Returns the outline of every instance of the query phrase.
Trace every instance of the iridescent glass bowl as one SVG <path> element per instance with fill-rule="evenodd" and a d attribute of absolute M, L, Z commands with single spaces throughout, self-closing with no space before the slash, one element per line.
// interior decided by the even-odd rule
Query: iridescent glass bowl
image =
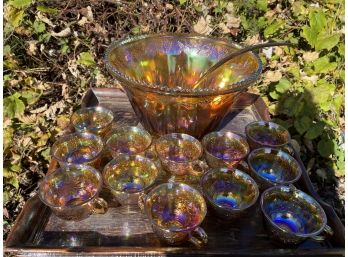
<path fill-rule="evenodd" d="M 264 147 L 283 147 L 287 145 L 290 141 L 291 137 L 288 131 L 282 126 L 272 122 L 268 121 L 256 121 L 248 124 L 245 128 L 245 132 L 249 145 L 253 149 Z"/>
<path fill-rule="evenodd" d="M 331 233 L 332 230 L 326 225 L 327 219 L 326 215 L 324 211 L 317 201 L 307 194 L 293 187 L 283 186 L 277 186 L 268 189 L 262 193 L 260 202 L 262 211 L 266 219 L 266 222 L 270 237 L 285 244 L 296 244 L 301 242 L 307 238 L 311 238 L 315 240 L 321 241 L 325 238 L 318 236 L 323 230 L 326 232 Z"/>
<path fill-rule="evenodd" d="M 195 83 L 205 71 L 222 58 L 241 47 L 234 43 L 220 39 L 216 39 L 199 35 L 181 34 L 156 34 L 152 35 L 142 35 L 120 40 L 110 45 L 106 51 L 104 60 L 108 70 L 121 84 L 125 90 L 136 114 L 144 127 L 152 134 L 162 135 L 175 132 L 188 134 L 200 138 L 207 133 L 216 129 L 235 101 L 239 93 L 244 90 L 258 78 L 262 70 L 262 65 L 260 59 L 255 53 L 249 52 L 232 59 L 205 80 L 199 87 L 195 87 Z"/>
<path fill-rule="evenodd" d="M 38 195 L 42 202 L 50 208 L 56 216 L 66 220 L 81 220 L 88 217 L 91 214 L 97 213 L 102 214 L 106 212 L 108 207 L 107 203 L 104 199 L 97 197 L 102 188 L 102 178 L 99 172 L 92 167 L 84 165 L 77 165 L 69 164 L 56 170 L 50 174 L 46 175 L 42 182 L 40 183 Z"/>
<path fill-rule="evenodd" d="M 152 142 L 152 138 L 150 134 L 145 130 L 139 127 L 135 126 L 123 126 L 125 127 L 120 127 L 110 132 L 106 141 L 106 146 L 114 158 L 116 158 L 121 155 L 145 155 L 145 151 L 149 148 Z"/>
<path fill-rule="evenodd" d="M 177 245 L 187 241 L 189 241 L 197 246 L 201 246 L 207 243 L 208 238 L 203 229 L 199 227 L 199 226 L 204 219 L 207 212 L 207 209 L 205 201 L 202 195 L 194 188 L 182 183 L 164 183 L 151 190 L 147 195 L 143 195 L 139 203 L 152 225 L 154 232 L 158 235 L 160 239 L 171 245 Z"/>
<path fill-rule="evenodd" d="M 248 214 L 248 212 L 258 199 L 259 193 L 258 187 L 255 181 L 247 174 L 237 169 L 217 168 L 213 168 L 204 174 L 201 179 L 201 186 L 203 194 L 215 211 L 218 217 L 222 218 L 224 220 L 228 220 L 241 217 L 244 215 Z"/>
<path fill-rule="evenodd" d="M 67 135 L 60 138 L 54 143 L 51 149 L 51 154 L 54 159 L 58 161 L 61 166 L 68 164 L 82 164 L 92 166 L 98 168 L 100 164 L 102 154 L 104 145 L 103 140 L 97 135 L 86 132 L 82 133 L 77 132 L 72 134 Z"/>
<path fill-rule="evenodd" d="M 287 153 L 279 149 L 271 148 L 259 148 L 254 150 L 249 154 L 248 159 L 248 164 L 250 168 L 252 177 L 256 180 L 262 190 L 264 190 L 267 188 L 278 185 L 286 185 L 294 183 L 301 177 L 302 170 L 297 160 Z"/>
<path fill-rule="evenodd" d="M 117 158 L 110 161 L 104 168 L 103 173 L 103 177 L 104 183 L 110 190 L 116 198 L 121 205 L 138 204 L 138 199 L 140 194 L 152 186 L 159 174 L 159 172 L 154 162 L 147 158 L 137 155 L 133 156 L 121 156 Z"/>
<path fill-rule="evenodd" d="M 202 143 L 204 149 L 205 157 L 207 161 L 209 166 L 214 168 L 223 167 L 233 168 L 242 160 L 248 155 L 249 151 L 249 146 L 245 137 L 229 131 L 219 131 L 217 132 L 212 132 L 204 136 Z"/>
<path fill-rule="evenodd" d="M 110 110 L 100 106 L 95 107 L 82 108 L 73 113 L 71 117 L 71 122 L 77 132 L 87 132 L 95 134 L 104 137 L 111 130 L 113 119 L 114 119 L 113 112 Z"/>

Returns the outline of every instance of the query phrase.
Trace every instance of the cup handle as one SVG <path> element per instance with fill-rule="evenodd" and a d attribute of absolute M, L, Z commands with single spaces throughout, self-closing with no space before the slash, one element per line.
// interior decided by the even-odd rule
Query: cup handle
<path fill-rule="evenodd" d="M 106 201 L 102 198 L 99 197 L 97 198 L 93 201 L 92 210 L 93 214 L 102 214 L 106 213 L 108 209 L 108 205 Z"/>
<path fill-rule="evenodd" d="M 146 149 L 144 154 L 146 158 L 148 158 L 152 160 L 154 160 L 158 159 L 157 152 L 156 152 L 154 144 L 153 144 L 147 149 Z"/>
<path fill-rule="evenodd" d="M 334 234 L 333 230 L 330 226 L 326 225 L 325 226 L 323 232 L 319 235 L 310 237 L 310 239 L 313 239 L 311 240 L 318 242 L 322 242 L 326 240 L 324 239 L 326 239 Z"/>
<path fill-rule="evenodd" d="M 142 212 L 144 212 L 145 200 L 145 199 L 147 195 L 145 193 L 141 193 L 139 196 L 138 201 L 138 205 Z"/>
<path fill-rule="evenodd" d="M 201 227 L 196 227 L 191 233 L 190 231 L 189 237 L 189 241 L 197 247 L 201 247 L 207 244 L 208 240 L 208 237 L 206 233 Z M 197 235 L 194 235 L 195 234 Z"/>
<path fill-rule="evenodd" d="M 281 149 L 281 150 L 291 155 L 292 157 L 295 153 L 295 151 L 291 144 L 292 143 L 289 143 L 279 148 Z"/>
<path fill-rule="evenodd" d="M 194 167 L 198 166 L 200 170 L 201 171 L 194 170 L 196 169 L 191 169 L 189 173 L 190 173 L 190 175 L 196 176 L 200 177 L 208 168 L 208 166 L 205 161 L 199 160 L 195 160 L 197 161 L 194 161 L 192 166 Z"/>

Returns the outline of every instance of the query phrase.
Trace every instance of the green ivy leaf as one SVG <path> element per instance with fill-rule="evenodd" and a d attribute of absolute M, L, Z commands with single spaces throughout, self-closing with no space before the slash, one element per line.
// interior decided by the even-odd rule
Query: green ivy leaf
<path fill-rule="evenodd" d="M 337 94 L 333 99 L 333 105 L 335 109 L 335 111 L 338 117 L 340 114 L 341 108 L 344 101 L 344 96 L 341 94 Z"/>
<path fill-rule="evenodd" d="M 9 147 L 10 147 L 12 143 L 13 131 L 14 131 L 12 127 L 7 127 L 9 128 L 4 129 L 3 137 L 4 143 L 3 148 L 5 152 Z"/>
<path fill-rule="evenodd" d="M 285 22 L 278 20 L 276 20 L 272 22 L 273 23 L 269 25 L 264 31 L 264 35 L 266 38 L 273 35 L 279 30 L 280 30 L 284 23 Z"/>
<path fill-rule="evenodd" d="M 38 11 L 51 14 L 55 14 L 59 13 L 59 10 L 58 9 L 45 6 L 38 6 L 37 9 Z"/>
<path fill-rule="evenodd" d="M 333 141 L 328 139 L 321 139 L 318 144 L 317 147 L 319 154 L 323 157 L 328 157 L 332 154 L 334 153 L 334 149 L 335 145 Z"/>
<path fill-rule="evenodd" d="M 33 0 L 12 0 L 8 3 L 12 6 L 19 9 L 27 7 L 30 5 L 31 5 L 32 1 Z"/>
<path fill-rule="evenodd" d="M 286 92 L 290 87 L 291 85 L 290 81 L 286 78 L 284 78 L 280 79 L 280 80 L 276 86 L 276 88 L 277 92 L 282 93 Z"/>
<path fill-rule="evenodd" d="M 6 190 L 8 189 L 6 187 L 3 192 L 3 205 L 5 205 L 9 202 L 10 198 L 10 192 Z"/>
<path fill-rule="evenodd" d="M 3 51 L 4 56 L 7 56 L 11 54 L 11 46 L 9 45 L 5 45 Z"/>
<path fill-rule="evenodd" d="M 267 11 L 268 1 L 266 0 L 257 0 L 256 5 L 257 8 L 262 11 Z"/>
<path fill-rule="evenodd" d="M 182 5 L 186 3 L 188 1 L 186 0 L 179 0 L 180 5 Z"/>
<path fill-rule="evenodd" d="M 309 44 L 310 44 L 314 49 L 317 38 L 317 34 L 319 33 L 313 29 L 306 25 L 302 27 L 302 31 L 301 36 L 306 39 Z"/>
<path fill-rule="evenodd" d="M 91 66 L 95 65 L 95 62 L 93 57 L 91 53 L 89 52 L 82 52 L 82 54 L 81 52 L 79 56 L 79 60 L 78 62 L 82 65 L 87 66 Z"/>
<path fill-rule="evenodd" d="M 24 10 L 21 10 L 13 9 L 9 11 L 8 17 L 8 21 L 10 25 L 14 28 L 16 28 L 20 25 L 22 21 L 25 16 L 25 14 Z"/>
<path fill-rule="evenodd" d="M 315 49 L 318 51 L 325 49 L 330 50 L 337 45 L 340 39 L 340 35 L 338 34 L 331 35 L 327 36 L 326 32 L 322 32 L 324 33 L 320 33 L 315 44 Z"/>
<path fill-rule="evenodd" d="M 10 184 L 11 185 L 17 189 L 19 188 L 19 182 L 17 177 L 16 174 L 10 174 L 8 178 L 6 178 L 5 182 L 6 184 Z"/>
<path fill-rule="evenodd" d="M 305 138 L 312 140 L 316 138 L 322 134 L 325 126 L 325 123 L 321 122 L 317 122 L 317 123 L 311 125 L 307 132 L 306 131 Z"/>
<path fill-rule="evenodd" d="M 4 99 L 3 106 L 4 104 L 4 113 L 5 117 L 13 118 L 18 116 L 24 113 L 25 107 L 25 106 L 22 100 L 18 98 L 20 97 L 20 95 L 17 91 L 16 93 L 12 95 L 5 98 Z"/>
<path fill-rule="evenodd" d="M 305 116 L 295 120 L 294 125 L 296 129 L 301 135 L 308 130 L 312 123 L 312 121 L 309 117 Z"/>
<path fill-rule="evenodd" d="M 313 60 L 314 71 L 317 73 L 326 73 L 335 70 L 337 66 L 337 63 L 335 62 L 330 62 L 329 57 L 325 55 L 326 56 L 321 57 L 314 61 Z"/>
<path fill-rule="evenodd" d="M 326 17 L 323 11 L 311 11 L 309 15 L 310 25 L 311 29 L 312 29 L 317 32 L 317 33 L 321 31 L 327 27 L 327 22 Z"/>
<path fill-rule="evenodd" d="M 33 28 L 36 33 L 41 33 L 45 31 L 46 29 L 45 23 L 41 22 L 42 21 L 35 20 L 33 24 Z"/>
<path fill-rule="evenodd" d="M 25 99 L 28 105 L 31 105 L 37 102 L 37 101 L 40 97 L 42 95 L 32 90 L 28 90 L 26 91 L 25 91 L 21 93 L 21 97 Z"/>
<path fill-rule="evenodd" d="M 269 94 L 272 98 L 276 100 L 279 99 L 279 94 L 275 91 L 271 91 Z"/>
<path fill-rule="evenodd" d="M 318 84 L 317 86 L 312 88 L 311 90 L 312 96 L 312 102 L 320 106 L 324 111 L 328 111 L 327 107 L 328 109 L 330 103 L 336 87 L 335 84 L 329 83 L 325 81 L 321 82 L 318 82 Z"/>

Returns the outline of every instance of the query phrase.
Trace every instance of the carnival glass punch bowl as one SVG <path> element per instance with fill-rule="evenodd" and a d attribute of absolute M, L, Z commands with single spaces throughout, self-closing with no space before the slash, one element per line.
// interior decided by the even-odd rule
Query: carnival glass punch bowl
<path fill-rule="evenodd" d="M 198 35 L 182 34 L 157 34 L 137 36 L 112 43 L 107 49 L 104 60 L 109 71 L 121 84 L 125 90 L 136 114 L 144 127 L 153 134 L 158 135 L 176 132 L 189 134 L 199 138 L 216 128 L 227 113 L 239 94 L 257 79 L 262 70 L 261 62 L 258 56 L 251 52 L 246 53 L 234 58 L 215 71 L 211 76 L 207 76 L 203 82 L 195 85 L 199 78 L 214 64 L 230 53 L 240 48 L 237 44 L 218 39 Z"/>

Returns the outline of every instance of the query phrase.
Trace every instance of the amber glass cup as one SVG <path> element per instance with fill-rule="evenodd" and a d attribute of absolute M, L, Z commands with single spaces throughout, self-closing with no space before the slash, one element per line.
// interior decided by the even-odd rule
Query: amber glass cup
<path fill-rule="evenodd" d="M 122 155 L 146 155 L 152 142 L 152 137 L 147 131 L 142 128 L 135 126 L 126 126 L 115 129 L 108 136 L 106 142 L 106 146 L 114 158 L 116 158 Z"/>
<path fill-rule="evenodd" d="M 261 189 L 264 190 L 267 188 L 278 185 L 286 185 L 294 183 L 301 177 L 302 170 L 297 160 L 287 153 L 279 149 L 265 147 L 256 149 L 251 152 L 248 157 L 248 164 L 251 170 L 251 174 L 258 183 Z"/>
<path fill-rule="evenodd" d="M 51 154 L 54 159 L 58 161 L 61 166 L 68 164 L 82 164 L 92 166 L 98 168 L 100 165 L 104 144 L 102 139 L 98 136 L 90 133 L 80 133 L 76 132 L 62 137 L 56 141 L 53 145 L 51 149 Z"/>
<path fill-rule="evenodd" d="M 113 119 L 114 119 L 113 112 L 110 110 L 100 106 L 95 107 L 82 108 L 73 113 L 71 117 L 71 122 L 77 132 L 87 132 L 92 133 L 98 135 L 103 138 L 111 131 Z"/>
<path fill-rule="evenodd" d="M 202 154 L 202 147 L 199 141 L 190 135 L 177 133 L 172 133 L 163 136 L 158 139 L 155 144 L 156 153 L 161 162 L 163 168 L 171 174 L 178 177 L 186 175 L 198 176 L 200 177 L 203 173 L 205 168 L 206 168 L 203 161 L 199 160 Z"/>
<path fill-rule="evenodd" d="M 310 196 L 292 186 L 278 186 L 267 189 L 262 195 L 260 203 L 261 205 L 261 209 L 265 217 L 267 227 L 271 238 L 286 244 L 297 244 L 307 239 L 318 241 L 324 241 L 326 236 L 334 234 L 332 230 L 327 224 L 327 218 L 323 209 L 317 201 Z"/>
<path fill-rule="evenodd" d="M 211 131 L 215 130 L 236 100 L 240 92 L 256 81 L 262 71 L 262 64 L 258 56 L 254 52 L 249 52 L 232 59 L 210 76 L 197 87 L 195 83 L 211 66 L 232 52 L 240 48 L 237 44 L 220 39 L 216 39 L 199 35 L 181 34 L 155 34 L 151 35 L 141 35 L 120 40 L 110 45 L 106 51 L 104 60 L 108 70 L 121 84 L 125 90 L 135 112 L 145 129 L 152 134 L 161 135 L 171 133 L 184 133 L 199 138 Z"/>
<path fill-rule="evenodd" d="M 39 196 L 41 200 L 45 205 L 49 206 L 55 215 L 65 220 L 81 220 L 86 218 L 92 214 L 104 214 L 108 208 L 107 202 L 98 196 L 99 193 L 102 187 L 102 178 L 99 172 L 92 167 L 83 165 L 75 165 L 69 164 L 56 170 L 52 173 L 47 175 L 40 184 L 39 189 Z"/>
<path fill-rule="evenodd" d="M 209 166 L 214 168 L 223 167 L 233 168 L 242 160 L 248 155 L 249 151 L 249 146 L 247 142 L 246 138 L 238 134 L 228 131 L 221 131 L 217 132 L 212 132 L 208 134 L 203 138 L 202 143 L 205 153 L 205 157 L 207 161 Z"/>
<path fill-rule="evenodd" d="M 256 149 L 262 147 L 283 147 L 290 143 L 291 137 L 289 133 L 285 128 L 280 125 L 273 122 L 267 121 L 256 121 L 248 124 L 245 128 L 245 132 L 249 144 L 252 149 Z"/>
<path fill-rule="evenodd" d="M 202 195 L 194 188 L 182 183 L 164 183 L 154 188 L 147 194 L 143 194 L 139 201 L 140 208 L 144 211 L 151 223 L 154 231 L 161 240 L 171 245 L 178 245 L 188 241 L 198 247 L 205 245 L 208 241 L 208 237 L 204 230 L 199 226 L 206 216 L 207 210 L 205 201 Z"/>
<path fill-rule="evenodd" d="M 104 168 L 103 172 L 103 176 L 104 184 L 109 188 L 112 193 L 116 198 L 121 205 L 127 205 L 138 204 L 139 195 L 149 189 L 153 185 L 157 178 L 159 174 L 159 172 L 154 162 L 149 159 L 138 155 L 133 156 L 121 156 L 109 162 Z"/>
<path fill-rule="evenodd" d="M 259 194 L 258 186 L 254 180 L 247 174 L 237 169 L 217 168 L 213 168 L 206 172 L 201 179 L 201 186 L 203 194 L 215 211 L 216 215 L 223 220 L 229 220 L 239 218 L 245 215 L 247 215 L 251 208 L 257 201 Z"/>

